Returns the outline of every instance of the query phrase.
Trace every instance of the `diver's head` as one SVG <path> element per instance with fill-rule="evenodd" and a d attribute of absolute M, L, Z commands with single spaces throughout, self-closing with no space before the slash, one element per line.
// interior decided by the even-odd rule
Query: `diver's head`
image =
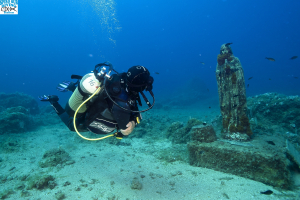
<path fill-rule="evenodd" d="M 142 92 L 143 90 L 150 91 L 152 90 L 152 85 L 154 80 L 153 77 L 150 76 L 150 73 L 147 68 L 139 65 L 138 66 L 134 66 L 128 69 L 126 80 L 126 83 L 129 90 L 135 92 Z"/>

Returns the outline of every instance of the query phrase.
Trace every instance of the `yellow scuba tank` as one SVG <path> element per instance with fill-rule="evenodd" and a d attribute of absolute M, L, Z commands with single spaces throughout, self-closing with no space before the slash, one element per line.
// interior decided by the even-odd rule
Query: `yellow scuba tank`
<path fill-rule="evenodd" d="M 66 108 L 70 108 L 65 110 L 68 112 L 66 113 L 73 115 L 74 113 L 78 108 L 84 101 L 88 96 L 96 92 L 96 90 L 100 87 L 100 83 L 95 76 L 94 73 L 90 73 L 83 76 L 78 86 L 73 93 L 68 102 Z M 88 106 L 87 104 L 83 104 L 78 111 L 78 114 L 84 113 L 87 110 Z M 95 95 L 99 94 L 100 90 L 98 90 L 98 91 Z"/>

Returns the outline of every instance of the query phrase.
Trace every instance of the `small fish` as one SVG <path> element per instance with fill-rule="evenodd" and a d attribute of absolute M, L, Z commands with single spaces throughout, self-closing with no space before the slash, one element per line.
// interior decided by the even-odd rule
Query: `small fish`
<path fill-rule="evenodd" d="M 211 108 L 210 106 L 209 109 Z"/>
<path fill-rule="evenodd" d="M 275 59 L 274 58 L 270 58 L 266 57 L 265 59 L 270 60 L 268 61 L 273 61 L 274 63 Z"/>
<path fill-rule="evenodd" d="M 209 89 L 206 90 L 209 92 Z"/>
<path fill-rule="evenodd" d="M 155 72 L 155 74 L 159 74 L 159 72 Z"/>
<path fill-rule="evenodd" d="M 268 79 L 271 80 L 271 78 Z"/>
<path fill-rule="evenodd" d="M 296 79 L 298 79 L 298 77 L 293 77 Z"/>
<path fill-rule="evenodd" d="M 290 58 L 292 60 L 298 58 L 298 56 L 294 56 Z"/>
<path fill-rule="evenodd" d="M 268 191 L 260 192 L 262 194 L 269 195 L 273 193 L 274 192 L 270 190 L 266 190 Z"/>
<path fill-rule="evenodd" d="M 226 47 L 234 43 L 226 43 L 225 45 Z"/>
<path fill-rule="evenodd" d="M 205 63 L 203 62 L 199 62 L 203 65 L 205 65 Z"/>
<path fill-rule="evenodd" d="M 269 144 L 274 145 L 276 144 L 272 141 L 265 141 Z"/>
<path fill-rule="evenodd" d="M 237 97 L 241 95 L 235 95 L 232 97 Z M 248 85 L 249 85 L 249 84 L 248 83 Z"/>
<path fill-rule="evenodd" d="M 247 79 L 250 80 L 254 77 L 250 77 L 250 78 Z"/>
<path fill-rule="evenodd" d="M 247 86 L 248 89 L 249 85 L 249 83 Z"/>

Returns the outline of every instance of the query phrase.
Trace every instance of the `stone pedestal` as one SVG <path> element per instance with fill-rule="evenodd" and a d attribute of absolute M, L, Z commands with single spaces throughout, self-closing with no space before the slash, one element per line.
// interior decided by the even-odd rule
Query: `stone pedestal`
<path fill-rule="evenodd" d="M 212 126 L 213 125 L 200 125 L 192 127 L 191 134 L 191 139 L 194 141 L 202 142 L 207 143 L 213 142 L 217 140 L 216 134 Z"/>
<path fill-rule="evenodd" d="M 249 120 L 246 114 L 247 113 L 246 94 L 244 75 L 242 66 L 238 58 L 234 56 L 231 49 L 230 44 L 223 44 L 219 55 L 217 59 L 218 63 L 217 65 L 216 74 L 221 112 L 223 119 L 223 127 L 224 137 L 228 139 L 241 141 L 248 140 L 252 133 L 250 126 Z"/>
<path fill-rule="evenodd" d="M 275 187 L 279 187 L 285 189 L 290 189 L 292 184 L 291 176 L 288 168 L 289 162 L 283 152 L 277 152 L 275 146 L 273 151 L 268 151 L 264 149 L 260 143 L 256 145 L 249 143 L 233 141 L 229 142 L 217 141 L 210 143 L 202 143 L 194 141 L 188 144 L 189 156 L 189 161 L 191 165 L 195 166 L 208 168 L 227 173 L 229 173 L 261 182 Z"/>

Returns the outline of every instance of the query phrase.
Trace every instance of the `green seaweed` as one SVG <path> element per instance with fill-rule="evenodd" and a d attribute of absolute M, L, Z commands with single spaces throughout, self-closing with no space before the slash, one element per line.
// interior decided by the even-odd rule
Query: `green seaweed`
<path fill-rule="evenodd" d="M 60 191 L 55 194 L 55 198 L 58 200 L 62 200 L 66 198 L 66 195 L 61 191 Z"/>
<path fill-rule="evenodd" d="M 35 188 L 39 190 L 42 190 L 48 188 L 52 189 L 56 186 L 55 179 L 53 176 L 49 175 L 44 175 L 40 173 L 30 177 L 28 179 L 27 189 L 30 190 Z"/>
<path fill-rule="evenodd" d="M 58 149 L 52 149 L 48 151 L 47 150 L 43 156 L 43 161 L 40 161 L 39 163 L 40 167 L 44 168 L 51 167 L 55 167 L 59 164 L 64 165 L 66 165 L 68 161 L 72 161 L 70 155 L 64 150 L 60 148 L 56 148 Z"/>
<path fill-rule="evenodd" d="M 14 192 L 14 191 L 10 189 L 0 192 L 0 199 L 4 199 L 9 198 L 10 195 L 15 193 Z"/>

